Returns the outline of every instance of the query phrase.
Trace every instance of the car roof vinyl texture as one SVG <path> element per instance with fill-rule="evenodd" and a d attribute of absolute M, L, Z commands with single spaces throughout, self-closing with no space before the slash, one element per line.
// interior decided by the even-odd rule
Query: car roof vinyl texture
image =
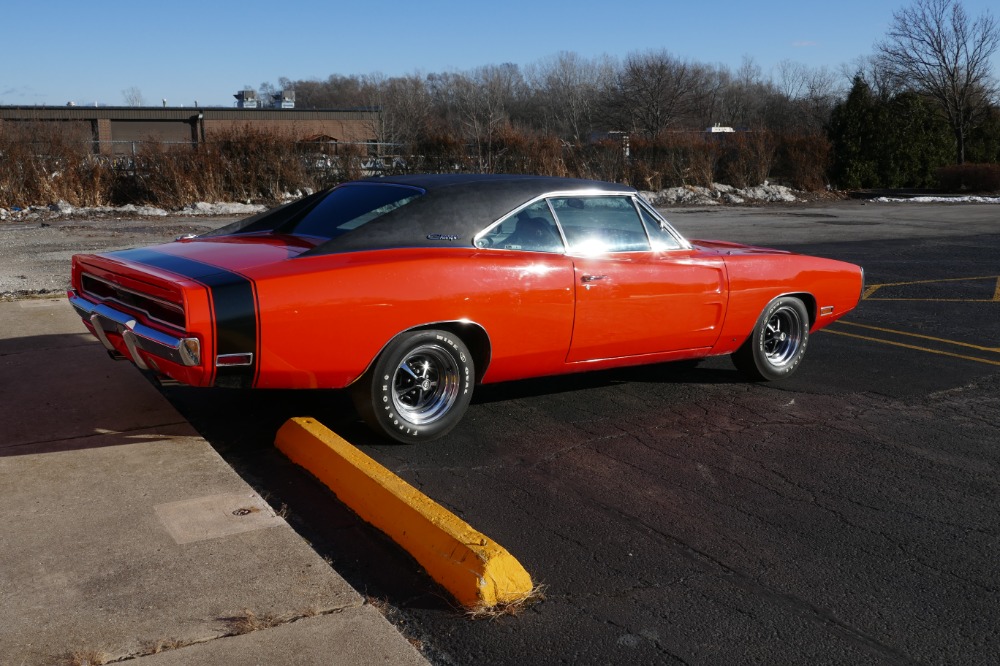
<path fill-rule="evenodd" d="M 548 193 L 581 191 L 634 192 L 633 188 L 606 182 L 542 176 L 475 174 L 443 174 L 375 177 L 355 182 L 409 186 L 425 190 L 426 194 L 401 207 L 371 221 L 356 229 L 321 244 L 300 256 L 380 249 L 424 247 L 472 247 L 473 237 L 491 223 L 531 200 Z"/>

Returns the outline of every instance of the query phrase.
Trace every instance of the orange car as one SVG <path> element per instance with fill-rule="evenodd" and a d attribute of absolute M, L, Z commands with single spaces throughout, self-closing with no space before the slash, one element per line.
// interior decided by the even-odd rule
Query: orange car
<path fill-rule="evenodd" d="M 596 181 L 509 175 L 416 175 L 367 179 L 341 185 L 209 233 L 150 248 L 74 256 L 70 302 L 113 357 L 127 359 L 157 377 L 195 386 L 259 388 L 350 388 L 360 414 L 379 432 L 406 443 L 445 436 L 462 417 L 477 384 L 622 366 L 731 354 L 736 367 L 756 381 L 788 377 L 801 363 L 810 333 L 831 323 L 858 305 L 864 277 L 858 265 L 717 241 L 686 241 L 632 188 Z"/>

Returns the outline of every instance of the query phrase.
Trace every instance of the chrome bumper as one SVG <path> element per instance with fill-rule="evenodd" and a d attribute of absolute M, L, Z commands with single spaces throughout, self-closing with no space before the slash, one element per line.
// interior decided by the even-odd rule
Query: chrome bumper
<path fill-rule="evenodd" d="M 69 302 L 81 317 L 90 322 L 96 335 L 107 350 L 115 355 L 119 352 L 110 341 L 107 334 L 112 333 L 121 336 L 132 360 L 140 369 L 148 370 L 149 368 L 140 355 L 139 350 L 180 365 L 191 367 L 200 365 L 200 341 L 196 338 L 181 338 L 172 336 L 151 328 L 137 321 L 134 317 L 105 305 L 92 303 L 72 291 L 68 293 Z"/>

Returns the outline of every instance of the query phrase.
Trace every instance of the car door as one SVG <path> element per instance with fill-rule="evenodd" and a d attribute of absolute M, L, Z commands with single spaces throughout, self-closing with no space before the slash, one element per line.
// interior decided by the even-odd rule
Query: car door
<path fill-rule="evenodd" d="M 577 362 L 685 350 L 712 348 L 719 335 L 727 303 L 725 263 L 717 256 L 692 249 L 661 227 L 651 213 L 629 196 L 554 197 L 549 201 L 566 238 L 574 267 L 576 304 L 573 333 L 566 362 Z"/>

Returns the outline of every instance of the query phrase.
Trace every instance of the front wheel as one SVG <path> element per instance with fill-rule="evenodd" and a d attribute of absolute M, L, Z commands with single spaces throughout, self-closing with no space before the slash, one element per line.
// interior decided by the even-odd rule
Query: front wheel
<path fill-rule="evenodd" d="M 760 316 L 750 337 L 732 356 L 733 362 L 740 371 L 752 380 L 761 381 L 777 380 L 791 375 L 798 367 L 805 353 L 809 337 L 809 317 L 805 306 L 800 299 L 792 297 L 779 297 L 769 303 Z"/>
<path fill-rule="evenodd" d="M 452 333 L 440 330 L 423 330 L 404 333 L 396 337 L 384 350 L 369 373 L 357 383 L 352 393 L 356 407 L 363 418 L 374 430 L 400 442 L 409 443 L 434 440 L 443 436 L 455 427 L 465 412 L 471 399 L 475 374 L 471 353 L 463 342 Z"/>

